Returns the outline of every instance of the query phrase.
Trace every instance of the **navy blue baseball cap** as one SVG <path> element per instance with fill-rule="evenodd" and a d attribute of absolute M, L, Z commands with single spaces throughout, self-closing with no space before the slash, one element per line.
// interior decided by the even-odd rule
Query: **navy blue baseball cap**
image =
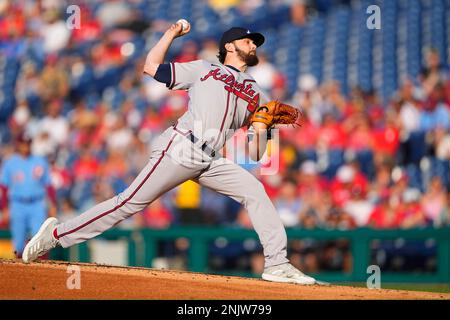
<path fill-rule="evenodd" d="M 220 51 L 225 51 L 225 44 L 228 43 L 232 42 L 232 41 L 241 39 L 246 38 L 252 39 L 257 47 L 261 46 L 264 42 L 265 40 L 264 36 L 260 33 L 251 32 L 251 31 L 245 28 L 237 27 L 233 27 L 228 30 L 224 32 L 220 41 Z"/>

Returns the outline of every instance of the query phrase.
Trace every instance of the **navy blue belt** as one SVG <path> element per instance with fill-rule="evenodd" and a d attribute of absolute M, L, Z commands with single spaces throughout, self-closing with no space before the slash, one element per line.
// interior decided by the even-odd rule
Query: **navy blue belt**
<path fill-rule="evenodd" d="M 13 199 L 11 200 L 23 203 L 31 203 L 40 201 L 44 199 L 44 196 L 26 197 L 21 197 L 15 196 L 11 198 Z"/>
<path fill-rule="evenodd" d="M 214 158 L 215 156 L 215 150 L 209 147 L 206 141 L 201 147 L 202 151 L 209 155 L 210 157 Z M 186 137 L 190 139 L 192 143 L 196 144 L 199 140 L 196 136 L 191 133 L 188 133 L 190 134 Z"/>

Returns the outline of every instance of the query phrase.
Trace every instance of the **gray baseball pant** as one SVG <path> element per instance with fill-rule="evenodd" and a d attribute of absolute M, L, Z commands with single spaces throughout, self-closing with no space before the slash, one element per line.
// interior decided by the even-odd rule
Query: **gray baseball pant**
<path fill-rule="evenodd" d="M 64 223 L 58 225 L 56 230 L 61 246 L 66 248 L 95 237 L 132 215 L 141 211 L 152 202 L 163 194 L 180 184 L 191 179 L 217 192 L 228 196 L 242 204 L 247 209 L 254 228 L 258 235 L 263 248 L 265 259 L 265 268 L 287 262 L 287 236 L 283 225 L 276 210 L 265 191 L 263 185 L 250 173 L 238 165 L 227 159 L 222 158 L 212 159 L 183 135 L 173 129 L 169 128 L 159 137 L 152 147 L 152 154 L 148 163 L 128 188 L 118 195 L 97 205 L 80 215 Z"/>

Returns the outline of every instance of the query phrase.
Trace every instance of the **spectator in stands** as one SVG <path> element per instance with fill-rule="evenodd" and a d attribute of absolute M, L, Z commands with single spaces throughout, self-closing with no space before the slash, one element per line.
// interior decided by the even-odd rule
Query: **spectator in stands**
<path fill-rule="evenodd" d="M 43 39 L 44 49 L 47 53 L 56 53 L 61 50 L 67 47 L 70 39 L 71 33 L 71 29 L 67 28 L 65 21 L 61 19 L 60 12 L 57 8 L 48 8 L 43 14 L 43 20 L 44 24 L 40 27 L 41 34 Z"/>
<path fill-rule="evenodd" d="M 317 80 L 313 75 L 309 74 L 304 74 L 299 77 L 298 84 L 298 88 L 296 92 L 293 97 L 293 105 L 301 106 L 302 110 L 309 121 L 306 121 L 318 126 L 321 124 L 323 115 L 321 109 L 322 100 L 323 100 L 321 92 L 318 88 L 318 84 Z"/>
<path fill-rule="evenodd" d="M 168 95 L 168 91 L 166 85 L 155 80 L 151 77 L 144 77 L 142 80 L 142 86 L 145 93 L 145 95 L 150 105 L 154 106 L 158 106 L 163 102 L 164 98 Z"/>
<path fill-rule="evenodd" d="M 408 138 L 410 132 L 418 131 L 420 128 L 420 119 L 419 98 L 421 98 L 419 94 L 419 89 L 415 87 L 413 81 L 406 79 L 403 83 L 399 90 L 399 99 L 400 103 L 399 118 L 401 126 L 402 131 L 402 135 L 405 139 Z"/>
<path fill-rule="evenodd" d="M 228 198 L 224 196 L 219 196 L 211 190 L 207 188 L 201 188 L 201 209 L 202 215 L 204 219 L 205 224 L 210 225 L 223 225 L 230 224 L 235 222 L 236 218 L 231 211 L 227 208 L 228 202 Z"/>
<path fill-rule="evenodd" d="M 69 124 L 67 118 L 61 114 L 62 108 L 62 100 L 52 100 L 46 107 L 46 114 L 39 122 L 38 127 L 41 132 L 47 132 L 52 143 L 58 146 L 63 146 L 67 141 L 69 133 Z"/>
<path fill-rule="evenodd" d="M 445 83 L 447 80 L 447 71 L 441 62 L 440 56 L 438 50 L 434 48 L 430 48 L 426 54 L 426 64 L 421 73 L 419 78 L 420 78 L 422 86 L 426 94 L 429 95 L 434 90 L 437 85 Z"/>
<path fill-rule="evenodd" d="M 391 186 L 391 167 L 387 164 L 381 164 L 377 167 L 374 179 L 370 184 L 368 193 L 368 197 L 369 201 L 373 204 L 377 202 L 380 194 L 389 190 Z"/>
<path fill-rule="evenodd" d="M 97 177 L 100 168 L 100 164 L 94 155 L 92 150 L 89 146 L 85 146 L 80 150 L 79 157 L 73 164 L 73 176 L 76 181 L 82 181 L 91 180 Z"/>
<path fill-rule="evenodd" d="M 447 192 L 447 211 L 446 215 L 444 212 L 443 219 L 441 221 L 444 227 L 445 226 L 450 226 L 450 192 Z"/>
<path fill-rule="evenodd" d="M 87 181 L 80 181 L 79 179 L 75 179 L 75 185 L 71 193 L 71 199 L 76 200 L 78 205 L 78 212 L 84 212 L 88 208 L 98 201 L 104 201 L 113 195 L 114 193 L 113 187 L 109 179 L 99 179 L 94 180 L 90 180 L 94 183 L 90 183 Z M 80 200 L 79 193 L 82 196 Z M 123 226 L 128 225 L 129 222 Z M 76 194 L 77 191 L 79 194 Z"/>
<path fill-rule="evenodd" d="M 426 132 L 431 132 L 438 128 L 442 128 L 448 130 L 450 127 L 450 112 L 448 107 L 444 101 L 444 88 L 442 84 L 437 84 L 431 92 L 428 98 L 425 102 L 422 110 L 420 114 L 420 129 Z"/>
<path fill-rule="evenodd" d="M 125 153 L 131 144 L 133 137 L 133 132 L 130 127 L 128 127 L 126 123 L 124 118 L 120 116 L 116 116 L 114 120 L 113 119 L 113 124 L 106 140 L 108 150 L 114 150 L 120 152 Z"/>
<path fill-rule="evenodd" d="M 238 3 L 237 7 L 240 13 L 245 16 L 250 16 L 256 12 L 260 12 L 259 8 L 264 8 L 266 4 L 265 1 L 261 0 L 242 0 Z M 221 0 L 226 2 L 231 0 Z"/>
<path fill-rule="evenodd" d="M 439 160 L 446 161 L 450 162 L 450 133 L 449 131 L 442 128 L 439 128 L 434 131 L 434 153 Z"/>
<path fill-rule="evenodd" d="M 69 115 L 72 119 L 72 133 L 71 137 L 73 141 L 69 140 L 71 147 L 75 150 L 80 148 L 82 143 L 86 143 L 86 141 L 97 151 L 104 150 L 106 145 L 105 143 L 116 118 L 116 115 L 111 111 L 110 106 L 102 101 L 97 104 L 93 110 L 88 110 L 84 105 L 76 108 L 78 109 L 77 113 L 70 113 Z"/>
<path fill-rule="evenodd" d="M 134 132 L 133 139 L 129 148 L 130 152 L 126 152 L 126 162 L 129 166 L 129 172 L 132 177 L 139 173 L 146 164 L 150 155 L 149 141 L 149 137 L 142 131 L 138 132 Z"/>
<path fill-rule="evenodd" d="M 393 159 L 396 155 L 399 147 L 400 141 L 400 133 L 398 125 L 396 115 L 391 111 L 387 112 L 383 120 L 383 124 L 379 127 L 375 127 L 372 132 L 373 136 L 373 147 L 375 154 L 375 158 L 379 161 L 387 157 Z"/>
<path fill-rule="evenodd" d="M 401 164 L 407 164 L 413 162 L 418 162 L 425 152 L 423 145 L 424 145 L 421 129 L 421 115 L 420 104 L 422 97 L 420 94 L 420 90 L 414 86 L 414 84 L 410 79 L 406 79 L 399 90 L 399 103 L 398 118 L 400 133 L 400 141 L 399 160 Z"/>
<path fill-rule="evenodd" d="M 410 184 L 410 179 L 408 175 L 405 170 L 400 167 L 397 167 L 392 170 L 391 179 L 393 183 L 390 189 L 389 190 L 391 195 L 391 199 L 392 203 L 396 204 L 400 204 L 402 201 L 403 194 L 411 187 Z"/>
<path fill-rule="evenodd" d="M 58 160 L 57 153 L 49 155 L 48 160 L 50 165 L 51 177 L 52 186 L 53 186 L 56 192 L 57 200 L 62 199 L 68 198 L 70 193 L 71 188 L 73 183 L 73 175 L 72 177 L 73 172 L 68 167 L 64 166 L 64 162 Z M 62 151 L 59 155 L 63 155 Z"/>
<path fill-rule="evenodd" d="M 160 104 L 159 114 L 163 117 L 165 125 L 174 124 L 177 118 L 187 111 L 188 100 L 187 97 L 187 92 L 183 91 L 170 91 L 163 103 Z"/>
<path fill-rule="evenodd" d="M 198 59 L 198 47 L 195 41 L 186 41 L 183 45 L 183 46 L 180 53 L 176 58 L 175 56 L 174 62 L 178 62 L 180 63 L 193 61 Z"/>
<path fill-rule="evenodd" d="M 283 223 L 287 227 L 293 227 L 299 225 L 299 215 L 301 208 L 302 204 L 297 194 L 297 184 L 296 180 L 290 179 L 284 181 L 281 186 L 280 192 L 274 202 L 274 205 L 278 212 Z"/>
<path fill-rule="evenodd" d="M 340 208 L 333 208 L 329 213 L 327 217 L 326 226 L 328 228 L 332 229 L 347 230 L 355 228 L 357 226 L 355 220 L 346 212 Z"/>
<path fill-rule="evenodd" d="M 337 119 L 342 119 L 346 109 L 347 105 L 346 99 L 343 94 L 341 90 L 341 84 L 337 81 L 334 80 L 325 82 L 321 87 L 321 90 L 323 101 L 320 106 L 322 115 L 330 113 Z"/>
<path fill-rule="evenodd" d="M 58 214 L 58 220 L 61 221 L 67 221 L 75 217 L 78 213 L 75 208 L 70 198 L 63 198 L 59 207 Z"/>
<path fill-rule="evenodd" d="M 5 40 L 13 38 L 19 38 L 24 36 L 26 31 L 26 18 L 20 7 L 21 6 L 15 6 L 9 1 L 3 1 L 1 8 L 0 16 L 3 18 L 0 21 L 0 40 Z"/>
<path fill-rule="evenodd" d="M 391 198 L 388 191 L 380 195 L 380 198 L 379 202 L 371 213 L 368 222 L 368 226 L 373 228 L 380 229 L 386 229 L 399 228 L 402 222 L 402 218 L 398 210 L 393 206 L 391 202 Z"/>
<path fill-rule="evenodd" d="M 33 140 L 32 146 L 32 150 L 33 154 L 40 156 L 47 157 L 50 155 L 55 153 L 57 147 L 56 142 L 52 139 L 49 131 L 45 130 L 41 130 Z"/>
<path fill-rule="evenodd" d="M 322 228 L 328 228 L 332 226 L 329 223 L 330 216 L 334 214 L 336 210 L 333 204 L 331 195 L 329 191 L 326 190 L 322 192 L 317 194 L 313 197 L 306 197 L 302 198 L 302 209 L 300 213 L 300 227 L 307 229 Z"/>
<path fill-rule="evenodd" d="M 261 175 L 259 178 L 265 189 L 268 196 L 272 199 L 276 198 L 280 190 L 280 187 L 283 181 L 283 175 L 279 172 L 272 175 Z"/>
<path fill-rule="evenodd" d="M 140 126 L 140 131 L 149 136 L 149 140 L 151 138 L 152 132 L 155 133 L 161 132 L 164 125 L 164 122 L 162 118 L 158 115 L 157 110 L 151 107 L 148 107 L 145 112 L 143 119 Z"/>
<path fill-rule="evenodd" d="M 120 149 L 109 148 L 106 159 L 100 164 L 98 170 L 98 174 L 102 177 L 106 179 L 110 178 L 115 179 L 122 179 L 122 180 L 126 179 L 128 171 L 128 164 L 125 160 L 123 151 L 122 153 Z"/>
<path fill-rule="evenodd" d="M 285 1 L 290 5 L 290 10 L 291 22 L 296 25 L 302 26 L 306 23 L 307 15 L 307 0 L 287 0 L 289 1 Z"/>
<path fill-rule="evenodd" d="M 359 188 L 363 194 L 367 191 L 368 184 L 367 180 L 357 167 L 357 165 L 343 164 L 338 170 L 335 178 L 331 183 L 330 190 L 332 194 L 334 204 L 341 208 L 345 206 L 351 197 L 352 191 L 355 188 Z"/>
<path fill-rule="evenodd" d="M 72 39 L 75 45 L 92 41 L 94 41 L 100 37 L 102 31 L 102 27 L 100 22 L 92 16 L 92 11 L 90 7 L 86 5 L 79 5 L 80 9 L 82 13 L 79 18 L 80 18 L 80 25 L 83 27 L 73 29 L 72 35 Z"/>
<path fill-rule="evenodd" d="M 28 104 L 25 99 L 20 101 L 18 101 L 17 105 L 13 112 L 10 119 L 9 120 L 9 127 L 13 134 L 26 130 L 29 124 L 33 119 L 32 120 L 32 115 Z"/>
<path fill-rule="evenodd" d="M 207 39 L 202 42 L 202 47 L 198 55 L 200 59 L 208 61 L 214 63 L 218 63 L 219 61 L 217 57 L 217 52 L 219 51 L 217 43 L 214 39 Z"/>
<path fill-rule="evenodd" d="M 447 208 L 447 193 L 443 185 L 442 180 L 439 176 L 434 176 L 431 180 L 429 184 L 426 192 L 422 198 L 421 202 L 424 213 L 427 219 L 431 221 L 433 225 L 438 226 L 442 224 L 441 221 L 446 219 L 444 218 L 448 213 L 449 208 Z"/>
<path fill-rule="evenodd" d="M 317 146 L 322 147 L 328 149 L 344 149 L 346 145 L 347 140 L 347 136 L 342 124 L 338 122 L 336 118 L 331 114 L 325 114 L 322 126 L 319 129 L 317 135 Z"/>
<path fill-rule="evenodd" d="M 351 190 L 350 198 L 345 204 L 343 208 L 344 212 L 351 216 L 355 223 L 357 227 L 362 227 L 366 225 L 373 210 L 373 205 L 367 198 L 365 192 L 361 186 L 355 185 Z"/>
<path fill-rule="evenodd" d="M 121 52 L 121 45 L 112 38 L 112 36 L 102 34 L 101 41 L 95 44 L 92 48 L 90 58 L 94 67 L 94 70 L 99 73 L 103 73 L 116 67 L 122 64 L 125 60 L 125 59 Z"/>
<path fill-rule="evenodd" d="M 59 99 L 64 99 L 67 95 L 69 91 L 69 79 L 67 74 L 61 62 L 62 61 L 58 61 L 57 55 L 53 54 L 47 56 L 46 64 L 40 75 L 39 90 L 39 95 L 44 105 L 49 104 L 52 100 Z"/>
<path fill-rule="evenodd" d="M 208 3 L 210 7 L 219 12 L 223 11 L 227 11 L 229 9 L 236 6 L 240 3 L 240 0 L 208 0 Z"/>
<path fill-rule="evenodd" d="M 328 187 L 328 183 L 324 177 L 320 176 L 318 171 L 317 164 L 311 160 L 307 160 L 302 163 L 300 167 L 298 177 L 299 185 L 298 189 L 300 197 L 303 199 L 312 198 L 316 197 L 320 198 L 321 193 L 325 191 Z"/>
<path fill-rule="evenodd" d="M 26 101 L 30 106 L 30 110 L 36 110 L 40 108 L 40 104 L 39 89 L 41 85 L 40 82 L 40 76 L 36 66 L 32 61 L 28 61 L 23 64 L 17 80 L 15 93 L 18 100 L 23 102 Z"/>
<path fill-rule="evenodd" d="M 132 16 L 132 12 L 129 3 L 123 1 L 113 0 L 108 0 L 110 1 L 101 2 L 99 7 L 96 13 L 96 16 L 103 28 L 110 28 L 125 22 L 129 21 Z"/>
<path fill-rule="evenodd" d="M 370 122 L 368 117 L 362 113 L 357 113 L 359 114 L 355 114 L 346 120 L 345 127 L 344 125 L 348 137 L 346 145 L 346 149 L 350 150 L 357 153 L 357 152 L 369 150 L 373 150 L 374 145 L 374 141 L 371 127 Z"/>
<path fill-rule="evenodd" d="M 371 122 L 371 127 L 377 129 L 385 125 L 385 121 L 386 113 L 389 109 L 388 109 L 382 104 L 380 99 L 376 91 L 372 89 L 364 93 L 364 97 L 365 105 L 363 110 L 360 111 L 367 115 Z"/>
<path fill-rule="evenodd" d="M 279 146 L 279 166 L 278 170 L 279 170 L 281 174 L 289 174 L 286 172 L 291 171 L 297 173 L 297 169 L 301 160 L 301 156 L 299 152 L 293 143 L 287 139 L 281 138 Z M 277 154 L 275 150 L 277 147 L 272 143 L 268 152 L 273 152 L 276 156 Z M 288 130 L 292 130 L 289 127 L 284 134 L 288 134 Z"/>
<path fill-rule="evenodd" d="M 77 150 L 81 147 L 92 143 L 93 132 L 95 132 L 100 120 L 97 116 L 92 110 L 88 109 L 84 100 L 80 100 L 76 102 L 74 109 L 69 112 L 68 117 L 72 133 L 69 142 L 71 147 Z"/>
<path fill-rule="evenodd" d="M 420 190 L 411 188 L 406 190 L 403 194 L 402 200 L 402 204 L 398 207 L 399 213 L 402 221 L 400 225 L 401 228 L 417 228 L 424 227 L 428 225 L 427 219 L 422 208 L 420 203 L 421 195 Z"/>
<path fill-rule="evenodd" d="M 278 73 L 273 64 L 269 62 L 267 56 L 263 53 L 258 53 L 259 62 L 257 68 L 249 68 L 248 72 L 256 81 L 259 85 L 265 92 L 270 93 L 270 92 L 274 86 L 277 74 Z"/>
<path fill-rule="evenodd" d="M 201 189 L 200 185 L 190 180 L 183 183 L 174 189 L 174 207 L 176 218 L 176 222 L 182 225 L 199 225 L 204 223 L 204 218 L 201 211 Z"/>
<path fill-rule="evenodd" d="M 121 113 L 124 117 L 126 122 L 127 127 L 131 128 L 133 130 L 137 130 L 139 127 L 142 121 L 142 117 L 141 112 L 137 109 L 136 105 L 132 100 L 128 99 L 126 99 L 122 105 L 121 109 Z"/>
<path fill-rule="evenodd" d="M 174 219 L 170 211 L 163 203 L 159 197 L 143 211 L 142 215 L 138 215 L 138 219 L 142 219 L 140 225 L 143 227 L 147 227 L 157 229 L 162 229 L 170 227 Z"/>

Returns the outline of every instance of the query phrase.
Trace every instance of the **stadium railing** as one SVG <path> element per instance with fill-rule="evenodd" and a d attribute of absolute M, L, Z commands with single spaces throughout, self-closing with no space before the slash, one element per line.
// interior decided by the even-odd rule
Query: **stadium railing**
<path fill-rule="evenodd" d="M 433 283 L 450 283 L 450 228 L 440 228 L 378 230 L 366 228 L 361 228 L 350 230 L 299 229 L 295 228 L 287 229 L 289 241 L 300 239 L 312 239 L 320 241 L 335 240 L 348 240 L 352 259 L 352 270 L 348 273 L 336 271 L 330 272 L 322 272 L 312 275 L 324 281 L 337 282 L 357 282 L 366 281 L 370 275 L 368 268 L 371 264 L 371 243 L 375 240 L 394 240 L 402 239 L 406 241 L 413 240 L 426 241 L 432 239 L 436 247 L 436 265 L 435 272 L 385 272 L 381 271 L 381 281 L 386 282 Z M 228 270 L 217 272 L 209 270 L 209 244 L 218 238 L 224 238 L 230 241 L 244 241 L 250 239 L 258 240 L 258 236 L 253 230 L 237 228 L 217 227 L 197 227 L 174 227 L 167 229 L 143 229 L 127 230 L 116 228 L 103 233 L 99 238 L 107 240 L 127 240 L 128 266 L 137 266 L 152 267 L 154 259 L 158 256 L 158 242 L 163 241 L 173 241 L 180 238 L 189 239 L 189 246 L 187 250 L 187 267 L 189 271 L 253 277 L 258 276 L 248 272 L 235 272 Z M 70 254 L 66 249 L 65 254 L 54 254 L 50 258 L 78 262 L 91 262 L 90 256 L 89 241 L 71 248 Z M 0 239 L 10 239 L 10 231 L 0 230 Z"/>

